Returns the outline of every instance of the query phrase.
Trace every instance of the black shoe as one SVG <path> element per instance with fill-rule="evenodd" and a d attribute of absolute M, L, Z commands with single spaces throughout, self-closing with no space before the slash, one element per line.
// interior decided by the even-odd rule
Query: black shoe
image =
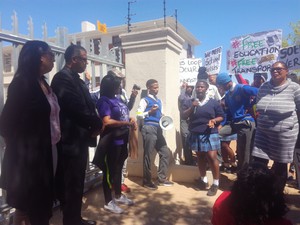
<path fill-rule="evenodd" d="M 208 183 L 203 181 L 204 180 L 199 179 L 197 182 L 197 188 L 201 190 L 206 190 L 208 188 L 209 184 Z"/>
<path fill-rule="evenodd" d="M 150 182 L 148 183 L 144 183 L 143 186 L 148 189 L 152 190 L 156 190 L 158 188 L 154 183 Z"/>
<path fill-rule="evenodd" d="M 207 193 L 207 196 L 212 196 L 216 195 L 216 194 L 218 190 L 218 186 L 213 184 L 209 189 Z"/>
<path fill-rule="evenodd" d="M 174 185 L 174 183 L 170 181 L 166 180 L 160 181 L 159 179 L 158 184 L 160 186 L 165 186 L 169 187 Z"/>
<path fill-rule="evenodd" d="M 221 165 L 219 168 L 220 170 L 220 172 L 231 173 L 232 173 L 231 169 L 233 168 L 230 166 Z"/>
<path fill-rule="evenodd" d="M 81 225 L 96 225 L 97 224 L 96 221 L 90 220 L 81 219 Z"/>

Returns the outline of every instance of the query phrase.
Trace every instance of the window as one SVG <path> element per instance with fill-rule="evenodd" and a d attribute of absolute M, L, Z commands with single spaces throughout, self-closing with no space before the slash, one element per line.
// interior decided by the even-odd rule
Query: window
<path fill-rule="evenodd" d="M 4 53 L 3 58 L 3 62 L 4 72 L 12 72 L 12 66 L 11 53 Z"/>

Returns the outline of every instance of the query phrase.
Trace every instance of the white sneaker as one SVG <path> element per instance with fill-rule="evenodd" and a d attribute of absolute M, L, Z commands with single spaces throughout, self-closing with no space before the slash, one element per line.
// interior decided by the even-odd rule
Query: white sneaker
<path fill-rule="evenodd" d="M 124 212 L 124 210 L 117 205 L 116 204 L 114 200 L 112 200 L 106 205 L 104 205 L 104 209 L 105 209 L 113 213 L 120 214 Z"/>
<path fill-rule="evenodd" d="M 128 198 L 127 197 L 126 195 L 122 194 L 121 194 L 120 198 L 115 198 L 115 202 L 120 204 L 124 204 L 129 206 L 134 205 L 134 201 Z"/>

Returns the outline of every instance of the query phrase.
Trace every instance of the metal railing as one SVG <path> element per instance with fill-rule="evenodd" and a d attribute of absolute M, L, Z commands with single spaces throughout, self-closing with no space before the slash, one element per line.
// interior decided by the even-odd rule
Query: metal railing
<path fill-rule="evenodd" d="M 81 37 L 80 39 L 73 35 L 68 35 L 67 28 L 57 28 L 56 33 L 56 37 L 50 38 L 46 35 L 48 34 L 46 23 L 43 26 L 43 36 L 42 40 L 48 43 L 55 55 L 56 67 L 56 71 L 52 71 L 53 74 L 59 71 L 64 66 L 64 54 L 65 50 L 71 42 L 78 44 L 78 43 L 86 49 L 88 53 L 87 57 L 89 64 L 89 68 L 91 71 L 91 88 L 94 88 L 96 84 L 95 79 L 97 70 L 102 77 L 111 67 L 123 68 L 121 50 L 118 46 L 110 49 L 99 41 L 99 39 L 96 47 L 95 46 L 95 40 L 88 37 Z M 1 16 L 0 19 L 0 113 L 1 113 L 4 105 L 6 93 L 6 89 L 9 84 L 10 83 L 4 82 L 4 77 L 12 77 L 14 72 L 16 70 L 18 57 L 21 47 L 29 40 L 33 40 L 33 25 L 31 17 L 27 22 L 29 34 L 25 35 L 18 33 L 18 20 L 16 12 L 13 12 L 12 19 L 12 30 L 8 31 L 1 28 Z M 86 170 L 85 187 L 84 191 L 87 191 L 91 188 L 101 183 L 102 179 L 102 171 L 89 162 Z M 5 197 L 5 191 L 0 189 L 0 224 L 3 225 L 10 224 L 12 215 L 14 210 L 6 204 Z M 12 57 L 8 61 L 12 64 L 7 66 L 12 70 L 4 73 L 4 64 L 3 55 L 8 53 Z M 5 149 L 5 144 L 3 139 L 0 135 L 0 169 L 1 167 L 2 161 Z M 94 153 L 95 149 L 90 149 L 90 154 Z M 98 55 L 94 52 L 99 52 Z"/>

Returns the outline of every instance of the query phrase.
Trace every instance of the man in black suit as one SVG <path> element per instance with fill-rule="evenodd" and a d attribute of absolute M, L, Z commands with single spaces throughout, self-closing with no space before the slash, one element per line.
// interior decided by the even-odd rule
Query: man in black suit
<path fill-rule="evenodd" d="M 85 173 L 88 157 L 88 147 L 96 146 L 96 137 L 100 132 L 102 125 L 101 119 L 97 115 L 94 104 L 92 100 L 85 82 L 81 79 L 78 73 L 82 73 L 86 69 L 87 61 L 87 52 L 83 47 L 71 44 L 66 50 L 65 55 L 65 59 L 66 63 L 63 69 L 56 74 L 52 81 L 51 86 L 57 97 L 61 109 L 60 114 L 60 121 L 62 137 L 58 145 L 58 156 L 57 185 L 58 187 L 57 194 L 61 204 L 63 213 L 63 225 L 92 225 L 97 223 L 94 221 L 82 219 L 81 214 L 82 199 L 84 186 Z"/>

